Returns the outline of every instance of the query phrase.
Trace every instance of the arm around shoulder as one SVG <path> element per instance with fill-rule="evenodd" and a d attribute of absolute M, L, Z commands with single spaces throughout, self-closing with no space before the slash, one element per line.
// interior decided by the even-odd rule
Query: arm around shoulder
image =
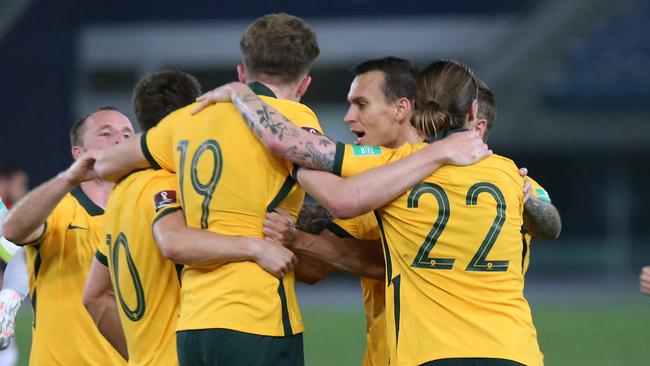
<path fill-rule="evenodd" d="M 146 158 L 142 149 L 141 143 L 142 133 L 125 140 L 118 144 L 114 145 L 99 152 L 94 167 L 97 174 L 101 179 L 113 182 L 116 182 L 130 173 L 136 170 L 144 169 L 150 167 L 150 164 Z"/>
<path fill-rule="evenodd" d="M 534 197 L 530 197 L 524 204 L 524 213 L 523 217 L 524 221 L 524 225 L 530 234 L 535 238 L 541 240 L 554 240 L 558 238 L 561 232 L 562 227 L 560 214 L 553 204 L 549 202 L 546 202 Z"/>

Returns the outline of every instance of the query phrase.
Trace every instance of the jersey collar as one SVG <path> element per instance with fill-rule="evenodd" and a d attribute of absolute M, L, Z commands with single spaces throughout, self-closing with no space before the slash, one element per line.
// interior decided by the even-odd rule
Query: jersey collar
<path fill-rule="evenodd" d="M 90 216 L 98 216 L 104 214 L 104 210 L 93 202 L 83 191 L 80 186 L 76 186 L 70 193 L 86 211 Z"/>
<path fill-rule="evenodd" d="M 248 85 L 255 94 L 265 96 L 276 98 L 278 98 L 277 97 L 272 90 L 265 85 L 259 82 L 253 82 L 249 84 Z"/>

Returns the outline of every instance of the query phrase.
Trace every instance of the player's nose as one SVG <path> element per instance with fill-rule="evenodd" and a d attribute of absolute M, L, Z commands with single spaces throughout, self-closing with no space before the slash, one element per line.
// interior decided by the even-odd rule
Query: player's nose
<path fill-rule="evenodd" d="M 358 117 L 356 112 L 355 112 L 353 107 L 350 107 L 347 111 L 344 117 L 344 122 L 348 124 L 350 124 L 354 123 L 358 121 Z"/>

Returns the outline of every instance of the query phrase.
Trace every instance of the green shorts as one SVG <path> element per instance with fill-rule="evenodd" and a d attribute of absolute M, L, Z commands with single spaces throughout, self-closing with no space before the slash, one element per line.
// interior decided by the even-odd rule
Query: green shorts
<path fill-rule="evenodd" d="M 188 330 L 176 332 L 179 366 L 239 366 L 243 365 L 252 366 L 304 366 L 304 355 L 302 334 L 282 337 L 262 336 L 225 329 L 205 329 L 201 330 Z"/>
<path fill-rule="evenodd" d="M 502 359 L 492 358 L 450 358 L 446 359 L 442 359 L 428 362 L 421 365 L 422 366 L 526 366 L 522 364 L 514 361 Z"/>

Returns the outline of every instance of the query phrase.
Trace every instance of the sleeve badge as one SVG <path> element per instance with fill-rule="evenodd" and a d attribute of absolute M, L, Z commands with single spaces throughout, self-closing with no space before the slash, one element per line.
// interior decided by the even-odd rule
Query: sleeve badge
<path fill-rule="evenodd" d="M 176 191 L 172 190 L 164 190 L 154 195 L 154 207 L 156 212 L 164 208 L 177 203 L 177 196 Z"/>

